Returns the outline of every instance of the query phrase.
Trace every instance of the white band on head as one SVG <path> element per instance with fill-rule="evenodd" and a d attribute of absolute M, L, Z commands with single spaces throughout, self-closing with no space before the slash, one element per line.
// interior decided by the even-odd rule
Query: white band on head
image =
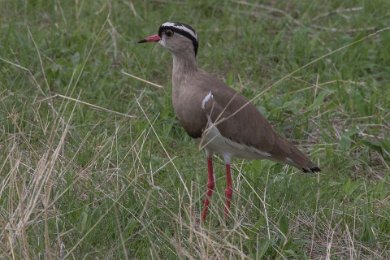
<path fill-rule="evenodd" d="M 165 27 L 165 26 L 168 27 L 174 27 L 181 30 L 185 31 L 195 38 L 196 39 L 197 39 L 197 35 L 194 31 L 187 27 L 183 25 L 171 22 L 167 22 L 163 24 L 160 26 Z"/>

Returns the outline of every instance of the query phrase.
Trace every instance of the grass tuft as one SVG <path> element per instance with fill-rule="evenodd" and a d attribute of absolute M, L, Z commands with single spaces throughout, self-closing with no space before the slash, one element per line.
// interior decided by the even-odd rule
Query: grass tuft
<path fill-rule="evenodd" d="M 169 1 L 132 2 L 120 1 L 4 1 L 0 13 L 0 204 L 0 254 L 1 258 L 158 258 L 213 258 L 217 259 L 236 258 L 248 259 L 275 258 L 313 259 L 348 258 L 390 259 L 390 124 L 390 52 L 389 3 L 385 0 L 356 2 L 334 0 L 322 3 L 304 0 L 286 2 L 264 1 L 260 4 L 249 1 L 205 1 L 191 2 Z M 147 35 L 155 33 L 159 25 L 168 20 L 181 21 L 194 26 L 199 34 L 200 44 L 198 63 L 206 70 L 217 73 L 232 87 L 249 98 L 282 134 L 300 146 L 323 169 L 320 175 L 303 174 L 292 168 L 266 161 L 233 161 L 234 189 L 231 216 L 227 221 L 223 216 L 225 182 L 222 159 L 216 158 L 215 168 L 217 185 L 206 224 L 199 224 L 199 215 L 206 190 L 205 156 L 179 125 L 173 113 L 171 102 L 171 55 L 159 46 L 140 46 L 135 43 Z"/>

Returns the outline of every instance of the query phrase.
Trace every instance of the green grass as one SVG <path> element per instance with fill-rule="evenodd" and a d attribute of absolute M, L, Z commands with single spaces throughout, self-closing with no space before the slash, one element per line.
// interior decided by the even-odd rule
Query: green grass
<path fill-rule="evenodd" d="M 390 30 L 378 31 L 390 25 L 390 4 L 388 0 L 349 1 L 262 1 L 261 5 L 243 1 L 42 1 L 2 0 L 0 12 L 0 238 L 0 258 L 151 258 L 156 259 L 189 258 L 275 258 L 316 259 L 333 258 L 390 259 Z M 201 67 L 218 74 L 232 87 L 254 101 L 279 132 L 294 142 L 322 167 L 319 176 L 304 174 L 293 168 L 265 161 L 233 161 L 234 193 L 231 219 L 223 219 L 224 188 L 223 160 L 215 159 L 217 186 L 208 220 L 204 225 L 197 225 L 207 182 L 205 157 L 176 121 L 171 104 L 170 89 L 171 55 L 158 45 L 136 45 L 137 40 L 156 32 L 160 24 L 168 20 L 181 21 L 197 28 L 200 41 L 198 60 Z M 160 89 L 125 75 L 121 70 L 166 87 Z"/>

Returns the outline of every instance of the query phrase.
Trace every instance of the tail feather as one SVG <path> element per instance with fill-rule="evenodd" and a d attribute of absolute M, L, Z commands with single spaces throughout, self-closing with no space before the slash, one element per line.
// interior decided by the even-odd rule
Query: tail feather
<path fill-rule="evenodd" d="M 296 168 L 300 169 L 304 172 L 313 172 L 311 173 L 319 172 L 322 170 L 321 169 L 296 147 L 291 143 L 286 140 L 282 140 L 287 144 L 289 144 L 285 147 L 288 147 L 287 151 L 287 160 L 286 162 L 291 165 L 296 167 Z"/>
<path fill-rule="evenodd" d="M 322 170 L 317 166 L 312 166 L 314 167 L 306 168 L 302 168 L 302 171 L 306 173 L 310 172 L 312 173 L 319 172 Z"/>

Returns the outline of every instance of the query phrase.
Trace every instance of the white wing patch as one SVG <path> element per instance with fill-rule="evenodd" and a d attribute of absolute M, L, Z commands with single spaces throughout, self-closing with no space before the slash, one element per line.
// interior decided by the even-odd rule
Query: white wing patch
<path fill-rule="evenodd" d="M 204 99 L 202 101 L 201 108 L 204 109 L 205 109 L 206 105 L 206 103 L 210 101 L 212 98 L 213 100 L 213 95 L 211 91 L 204 97 Z"/>
<path fill-rule="evenodd" d="M 167 22 L 163 24 L 162 25 L 162 26 L 166 26 L 175 27 L 181 30 L 185 31 L 191 35 L 196 39 L 197 39 L 197 34 L 193 32 L 193 31 L 186 27 L 182 25 L 179 25 L 171 22 Z"/>

